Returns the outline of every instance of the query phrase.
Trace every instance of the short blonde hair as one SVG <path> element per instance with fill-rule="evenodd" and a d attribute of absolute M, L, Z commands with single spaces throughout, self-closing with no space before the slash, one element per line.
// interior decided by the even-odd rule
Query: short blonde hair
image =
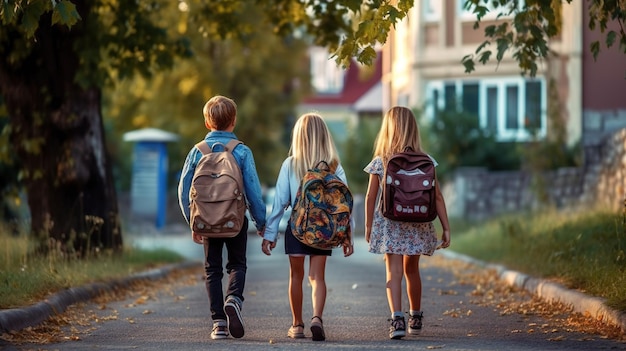
<path fill-rule="evenodd" d="M 339 162 L 339 157 L 331 134 L 326 124 L 321 116 L 315 113 L 307 113 L 299 117 L 294 126 L 292 134 L 292 140 L 289 155 L 293 157 L 292 164 L 298 179 L 302 178 L 308 169 L 315 167 L 321 161 L 326 161 L 330 167 L 336 167 Z"/>
<path fill-rule="evenodd" d="M 407 147 L 411 147 L 415 151 L 422 151 L 420 140 L 419 128 L 415 116 L 411 110 L 405 107 L 396 106 L 390 109 L 384 116 L 382 122 L 380 130 L 376 138 L 374 152 L 374 156 L 381 156 L 384 165 L 388 159 L 394 154 L 404 151 Z"/>
<path fill-rule="evenodd" d="M 205 121 L 211 129 L 220 130 L 225 130 L 232 124 L 236 117 L 237 113 L 237 106 L 233 100 L 223 96 L 217 95 L 207 101 L 203 108 L 203 114 Z"/>

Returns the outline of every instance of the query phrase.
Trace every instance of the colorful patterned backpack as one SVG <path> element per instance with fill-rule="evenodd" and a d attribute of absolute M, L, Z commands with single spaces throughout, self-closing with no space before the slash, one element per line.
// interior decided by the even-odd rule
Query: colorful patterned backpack
<path fill-rule="evenodd" d="M 353 197 L 348 187 L 340 178 L 335 175 L 334 171 L 326 162 L 320 161 L 314 169 L 309 169 L 304 176 L 299 187 L 290 220 L 293 235 L 304 244 L 317 249 L 330 249 L 340 247 L 351 239 L 351 214 L 353 206 Z"/>

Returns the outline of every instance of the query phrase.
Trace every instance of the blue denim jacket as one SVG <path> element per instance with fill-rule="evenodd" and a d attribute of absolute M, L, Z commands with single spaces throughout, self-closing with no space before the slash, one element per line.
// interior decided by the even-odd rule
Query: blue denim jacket
<path fill-rule="evenodd" d="M 266 219 L 266 208 L 262 196 L 262 192 L 256 168 L 252 151 L 248 146 L 241 144 L 234 148 L 233 155 L 238 163 L 243 175 L 244 188 L 248 209 L 254 223 L 259 230 L 265 227 Z M 179 205 L 186 221 L 189 222 L 190 210 L 190 200 L 189 193 L 195 169 L 202 155 L 201 151 L 194 146 L 189 152 L 183 166 L 178 187 L 178 191 Z M 234 133 L 225 131 L 212 131 L 206 135 L 205 140 L 211 147 L 215 142 L 219 142 L 225 145 L 232 139 L 237 139 Z"/>

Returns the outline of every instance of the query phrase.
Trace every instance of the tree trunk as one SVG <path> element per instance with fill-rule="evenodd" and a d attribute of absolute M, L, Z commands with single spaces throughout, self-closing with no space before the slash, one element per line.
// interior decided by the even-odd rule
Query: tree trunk
<path fill-rule="evenodd" d="M 101 89 L 97 87 L 83 87 L 75 82 L 76 73 L 80 63 L 79 57 L 74 48 L 75 40 L 84 31 L 78 26 L 74 26 L 70 32 L 66 27 L 51 26 L 50 15 L 44 15 L 41 19 L 33 50 L 23 59 L 17 62 L 8 56 L 0 58 L 0 88 L 10 119 L 11 130 L 10 137 L 13 149 L 19 157 L 31 215 L 31 232 L 44 240 L 47 249 L 61 249 L 65 252 L 82 256 L 91 251 L 103 249 L 120 249 L 122 244 L 116 193 L 112 176 L 111 166 L 106 148 L 101 109 Z M 27 40 L 15 33 L 15 37 L 2 44 L 13 45 L 16 51 Z"/>

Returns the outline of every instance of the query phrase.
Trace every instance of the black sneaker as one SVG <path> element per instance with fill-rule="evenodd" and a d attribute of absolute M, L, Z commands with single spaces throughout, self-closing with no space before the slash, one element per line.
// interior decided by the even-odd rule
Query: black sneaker
<path fill-rule="evenodd" d="M 228 322 L 228 329 L 231 335 L 235 338 L 240 338 L 244 336 L 244 325 L 243 320 L 241 314 L 241 307 L 239 299 L 233 296 L 229 296 L 226 300 L 224 307 L 224 311 L 227 316 Z"/>
<path fill-rule="evenodd" d="M 399 339 L 406 336 L 406 326 L 404 317 L 403 317 L 398 316 L 393 319 L 388 319 L 391 323 L 390 330 L 389 328 L 389 333 L 390 339 Z"/>
<path fill-rule="evenodd" d="M 421 331 L 422 327 L 423 312 L 421 311 L 413 315 L 409 316 L 408 325 L 408 333 L 411 334 L 417 334 Z"/>

